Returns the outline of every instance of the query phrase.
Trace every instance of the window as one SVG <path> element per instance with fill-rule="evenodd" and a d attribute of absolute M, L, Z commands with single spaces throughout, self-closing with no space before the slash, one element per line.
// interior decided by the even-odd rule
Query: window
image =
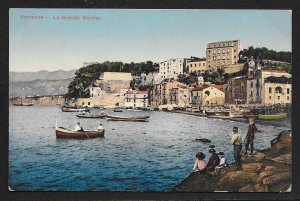
<path fill-rule="evenodd" d="M 221 50 L 219 48 L 218 50 L 218 54 L 220 54 Z"/>
<path fill-rule="evenodd" d="M 230 51 L 229 47 L 227 50 L 228 54 Z"/>
<path fill-rule="evenodd" d="M 234 59 L 236 59 L 236 56 L 234 56 Z"/>
<path fill-rule="evenodd" d="M 88 105 L 90 105 L 90 102 L 88 102 Z"/>
<path fill-rule="evenodd" d="M 220 60 L 220 56 L 218 56 L 218 60 Z"/>
<path fill-rule="evenodd" d="M 230 59 L 230 55 L 227 55 L 227 59 Z"/>
<path fill-rule="evenodd" d="M 272 89 L 273 88 L 269 87 L 269 93 L 272 93 Z"/>
<path fill-rule="evenodd" d="M 251 91 L 250 93 L 250 97 L 253 97 L 253 92 Z"/>
<path fill-rule="evenodd" d="M 203 63 L 203 66 L 205 66 L 205 63 Z"/>
<path fill-rule="evenodd" d="M 287 96 L 287 100 L 289 100 L 289 96 Z"/>
<path fill-rule="evenodd" d="M 223 55 L 222 59 L 225 60 L 225 56 Z"/>
<path fill-rule="evenodd" d="M 280 100 L 280 96 L 278 96 L 278 100 Z"/>
<path fill-rule="evenodd" d="M 287 88 L 287 94 L 291 93 L 290 92 L 289 88 Z"/>
<path fill-rule="evenodd" d="M 251 88 L 253 88 L 253 82 L 251 82 L 250 85 Z"/>
<path fill-rule="evenodd" d="M 84 105 L 84 102 L 82 102 L 82 105 Z"/>
<path fill-rule="evenodd" d="M 271 100 L 271 96 L 269 96 L 269 100 Z"/>
<path fill-rule="evenodd" d="M 236 52 L 236 50 L 233 51 Z"/>
<path fill-rule="evenodd" d="M 215 51 L 214 49 L 213 54 L 216 54 L 216 50 Z"/>
<path fill-rule="evenodd" d="M 225 49 L 223 49 L 222 51 L 223 55 L 225 53 Z"/>

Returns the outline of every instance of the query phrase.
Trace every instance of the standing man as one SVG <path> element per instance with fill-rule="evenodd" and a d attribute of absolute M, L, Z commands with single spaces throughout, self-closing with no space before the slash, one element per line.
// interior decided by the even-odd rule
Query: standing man
<path fill-rule="evenodd" d="M 253 149 L 254 147 L 253 143 L 254 139 L 254 135 L 257 131 L 257 129 L 255 125 L 255 120 L 257 119 L 256 115 L 255 117 L 251 111 L 248 119 L 249 121 L 249 123 L 248 132 L 247 132 L 245 148 L 246 149 L 245 154 L 247 154 L 247 152 L 249 149 L 249 143 L 250 145 L 250 155 L 254 154 L 253 153 Z"/>
<path fill-rule="evenodd" d="M 242 170 L 241 159 L 242 144 L 242 140 L 241 136 L 238 132 L 238 127 L 234 127 L 233 130 L 233 134 L 231 140 L 231 142 L 234 146 L 234 157 L 237 171 L 238 170 Z"/>

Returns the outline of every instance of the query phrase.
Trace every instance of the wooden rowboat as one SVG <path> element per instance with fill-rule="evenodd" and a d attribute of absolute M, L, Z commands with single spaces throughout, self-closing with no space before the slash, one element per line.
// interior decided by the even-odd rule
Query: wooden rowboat
<path fill-rule="evenodd" d="M 105 115 L 95 115 L 91 114 L 87 113 L 89 114 L 76 114 L 77 117 L 82 118 L 104 118 L 107 116 Z"/>
<path fill-rule="evenodd" d="M 149 116 L 120 116 L 110 115 L 106 115 L 107 118 L 120 119 L 147 119 L 151 117 Z"/>
<path fill-rule="evenodd" d="M 90 110 L 87 108 L 76 108 L 62 107 L 62 112 L 87 112 Z"/>
<path fill-rule="evenodd" d="M 73 131 L 72 130 L 61 127 L 60 127 L 56 129 L 56 137 L 59 138 L 76 138 L 74 139 L 81 138 L 89 138 L 104 137 L 104 135 L 105 131 L 85 131 L 81 132 Z"/>

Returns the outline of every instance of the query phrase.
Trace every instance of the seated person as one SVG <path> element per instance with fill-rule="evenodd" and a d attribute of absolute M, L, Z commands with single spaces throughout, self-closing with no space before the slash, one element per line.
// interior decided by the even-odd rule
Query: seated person
<path fill-rule="evenodd" d="M 206 166 L 206 170 L 210 172 L 213 172 L 214 171 L 216 166 L 219 165 L 220 161 L 219 157 L 218 156 L 215 152 L 215 149 L 211 149 L 210 148 L 209 153 L 211 153 L 211 156 Z"/>
<path fill-rule="evenodd" d="M 75 131 L 80 132 L 84 131 L 80 124 L 80 122 L 78 122 L 75 127 Z"/>
<path fill-rule="evenodd" d="M 225 155 L 224 152 L 219 152 L 218 154 L 220 157 L 220 162 L 218 166 L 217 165 L 215 169 L 217 174 L 219 173 L 220 169 L 221 169 L 227 166 L 226 161 Z"/>
<path fill-rule="evenodd" d="M 194 166 L 192 170 L 192 172 L 204 172 L 205 170 L 206 164 L 204 160 L 205 156 L 205 154 L 201 152 L 200 152 L 196 154 L 196 158 L 197 158 L 195 162 Z"/>
<path fill-rule="evenodd" d="M 104 129 L 102 125 L 103 124 L 99 124 L 98 128 L 99 129 L 97 130 L 102 132 Z"/>

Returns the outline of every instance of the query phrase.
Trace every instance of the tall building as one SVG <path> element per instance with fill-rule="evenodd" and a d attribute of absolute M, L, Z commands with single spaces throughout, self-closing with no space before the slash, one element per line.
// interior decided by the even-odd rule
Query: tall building
<path fill-rule="evenodd" d="M 172 79 L 177 80 L 179 74 L 183 74 L 184 70 L 185 63 L 185 59 L 181 58 L 175 58 L 177 59 L 172 59 L 165 61 L 159 63 L 159 74 L 162 80 L 163 79 L 169 78 Z"/>
<path fill-rule="evenodd" d="M 147 91 L 143 91 L 129 90 L 125 95 L 125 107 L 128 108 L 144 108 L 148 107 L 148 93 Z"/>
<path fill-rule="evenodd" d="M 234 64 L 238 64 L 239 57 L 239 53 L 242 49 L 242 44 L 241 46 L 240 40 L 233 40 L 231 41 L 224 41 L 209 43 L 207 44 L 206 53 L 206 65 L 208 70 L 212 70 L 213 71 L 224 66 L 232 65 Z"/>

